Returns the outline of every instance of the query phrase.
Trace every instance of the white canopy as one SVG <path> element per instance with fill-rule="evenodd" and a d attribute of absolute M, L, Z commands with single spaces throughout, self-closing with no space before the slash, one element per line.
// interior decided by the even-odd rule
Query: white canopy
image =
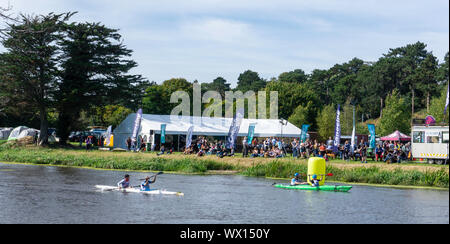
<path fill-rule="evenodd" d="M 150 137 L 150 130 L 153 130 L 155 134 L 160 134 L 161 124 L 166 124 L 166 135 L 186 135 L 190 126 L 194 125 L 193 135 L 216 136 L 227 136 L 233 119 L 229 118 L 203 117 L 181 116 L 143 114 L 139 135 Z M 278 119 L 243 119 L 239 131 L 238 136 L 247 136 L 248 130 L 250 124 L 255 124 L 254 137 L 299 137 L 301 133 L 301 129 L 288 122 L 283 127 Z M 125 148 L 125 140 L 132 135 L 136 114 L 132 113 L 114 130 L 114 147 Z"/>

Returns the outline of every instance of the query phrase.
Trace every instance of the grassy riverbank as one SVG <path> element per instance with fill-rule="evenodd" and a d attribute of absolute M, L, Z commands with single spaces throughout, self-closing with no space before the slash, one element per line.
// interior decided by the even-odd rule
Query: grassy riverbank
<path fill-rule="evenodd" d="M 59 148 L 13 147 L 4 143 L 0 148 L 0 161 L 7 162 L 30 163 L 44 165 L 55 165 L 79 167 L 86 167 L 106 169 L 148 171 L 159 171 L 202 174 L 215 173 L 223 173 L 240 174 L 248 176 L 279 178 L 287 179 L 292 177 L 294 172 L 307 172 L 307 160 L 287 158 L 282 159 L 229 157 L 220 159 L 214 156 L 197 157 L 192 155 L 188 156 L 178 154 L 158 156 L 154 153 L 140 153 L 101 151 L 95 150 L 89 151 L 73 148 Z M 357 162 L 346 162 L 339 160 L 333 160 L 327 163 L 327 173 L 334 173 L 333 177 L 327 179 L 341 182 L 391 185 L 418 186 L 449 188 L 449 170 L 448 166 L 417 164 L 388 164 L 371 162 L 367 164 L 361 164 Z"/>

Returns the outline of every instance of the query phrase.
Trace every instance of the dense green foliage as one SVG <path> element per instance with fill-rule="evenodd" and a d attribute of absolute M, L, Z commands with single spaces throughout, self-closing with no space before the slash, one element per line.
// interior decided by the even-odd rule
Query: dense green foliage
<path fill-rule="evenodd" d="M 186 158 L 179 158 L 175 159 L 162 157 L 154 158 L 140 157 L 140 155 L 121 157 L 117 157 L 114 152 L 106 156 L 95 154 L 90 155 L 76 154 L 66 154 L 63 150 L 47 149 L 28 149 L 14 148 L 6 149 L 0 149 L 0 160 L 11 162 L 23 162 L 36 164 L 51 165 L 86 167 L 105 169 L 130 170 L 168 171 L 190 173 L 205 173 L 209 170 L 230 170 L 234 168 L 231 165 L 217 161 L 211 160 L 197 160 Z"/>
<path fill-rule="evenodd" d="M 383 115 L 380 121 L 380 133 L 384 135 L 391 133 L 396 130 L 398 130 L 403 133 L 407 134 L 410 130 L 410 112 L 405 101 L 405 99 L 400 96 L 398 91 L 394 90 L 386 99 L 386 107 L 383 112 Z"/>

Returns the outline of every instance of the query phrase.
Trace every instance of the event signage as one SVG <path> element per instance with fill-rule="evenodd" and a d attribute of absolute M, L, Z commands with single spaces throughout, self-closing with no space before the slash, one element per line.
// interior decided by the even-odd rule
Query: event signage
<path fill-rule="evenodd" d="M 166 128 L 166 124 L 161 124 L 161 144 L 164 144 L 165 142 Z"/>
<path fill-rule="evenodd" d="M 233 118 L 232 123 L 230 126 L 229 132 L 228 134 L 226 146 L 228 149 L 232 149 L 234 148 L 237 137 L 240 127 L 242 120 L 244 116 L 244 110 L 245 109 L 242 108 L 238 109 L 234 117 Z"/>
<path fill-rule="evenodd" d="M 190 126 L 190 128 L 188 130 L 186 137 L 186 144 L 185 148 L 189 148 L 190 147 L 192 142 L 192 138 L 194 126 Z"/>
<path fill-rule="evenodd" d="M 375 130 L 375 125 L 373 124 L 368 124 L 367 127 L 368 125 L 368 129 L 370 133 L 369 143 L 370 147 L 370 148 L 374 148 L 376 147 L 376 143 L 375 138 L 376 137 Z"/>
<path fill-rule="evenodd" d="M 426 126 L 433 125 L 436 123 L 436 120 L 433 116 L 429 115 L 427 116 L 426 116 L 425 120 L 425 124 Z"/>
<path fill-rule="evenodd" d="M 300 142 L 305 142 L 307 137 L 307 132 L 310 125 L 307 124 L 303 124 L 302 127 L 301 131 Z"/>
<path fill-rule="evenodd" d="M 449 105 L 449 87 L 450 87 L 448 84 L 447 86 L 447 95 L 445 104 L 444 115 L 446 113 L 448 105 Z"/>
<path fill-rule="evenodd" d="M 107 129 L 105 136 L 104 146 L 108 146 L 110 145 L 110 141 L 111 137 L 110 139 L 112 132 L 112 126 L 109 126 Z"/>
<path fill-rule="evenodd" d="M 131 141 L 132 139 L 132 145 L 136 147 L 136 143 L 139 131 L 142 118 L 142 109 L 139 109 L 136 114 L 136 117 L 133 130 L 132 136 Z"/>
<path fill-rule="evenodd" d="M 334 146 L 333 151 L 336 152 L 337 152 L 340 144 L 341 131 L 340 120 L 340 106 L 338 103 L 338 106 L 336 114 L 335 132 Z"/>
<path fill-rule="evenodd" d="M 248 130 L 248 132 L 247 141 L 249 145 L 251 144 L 254 136 L 255 124 L 250 124 Z"/>
<path fill-rule="evenodd" d="M 351 140 L 351 154 L 353 154 L 355 145 L 355 137 L 356 131 L 355 127 L 356 129 L 355 122 L 355 106 L 353 106 L 353 126 Z"/>

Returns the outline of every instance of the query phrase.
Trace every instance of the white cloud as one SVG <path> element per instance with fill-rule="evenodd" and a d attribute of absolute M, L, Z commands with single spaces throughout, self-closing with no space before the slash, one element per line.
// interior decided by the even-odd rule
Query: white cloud
<path fill-rule="evenodd" d="M 217 42 L 232 43 L 238 43 L 247 40 L 252 40 L 252 30 L 249 24 L 243 22 L 235 21 L 225 19 L 211 18 L 206 19 L 189 21 L 181 23 L 180 29 L 181 33 L 189 38 L 196 40 L 205 40 Z"/>

